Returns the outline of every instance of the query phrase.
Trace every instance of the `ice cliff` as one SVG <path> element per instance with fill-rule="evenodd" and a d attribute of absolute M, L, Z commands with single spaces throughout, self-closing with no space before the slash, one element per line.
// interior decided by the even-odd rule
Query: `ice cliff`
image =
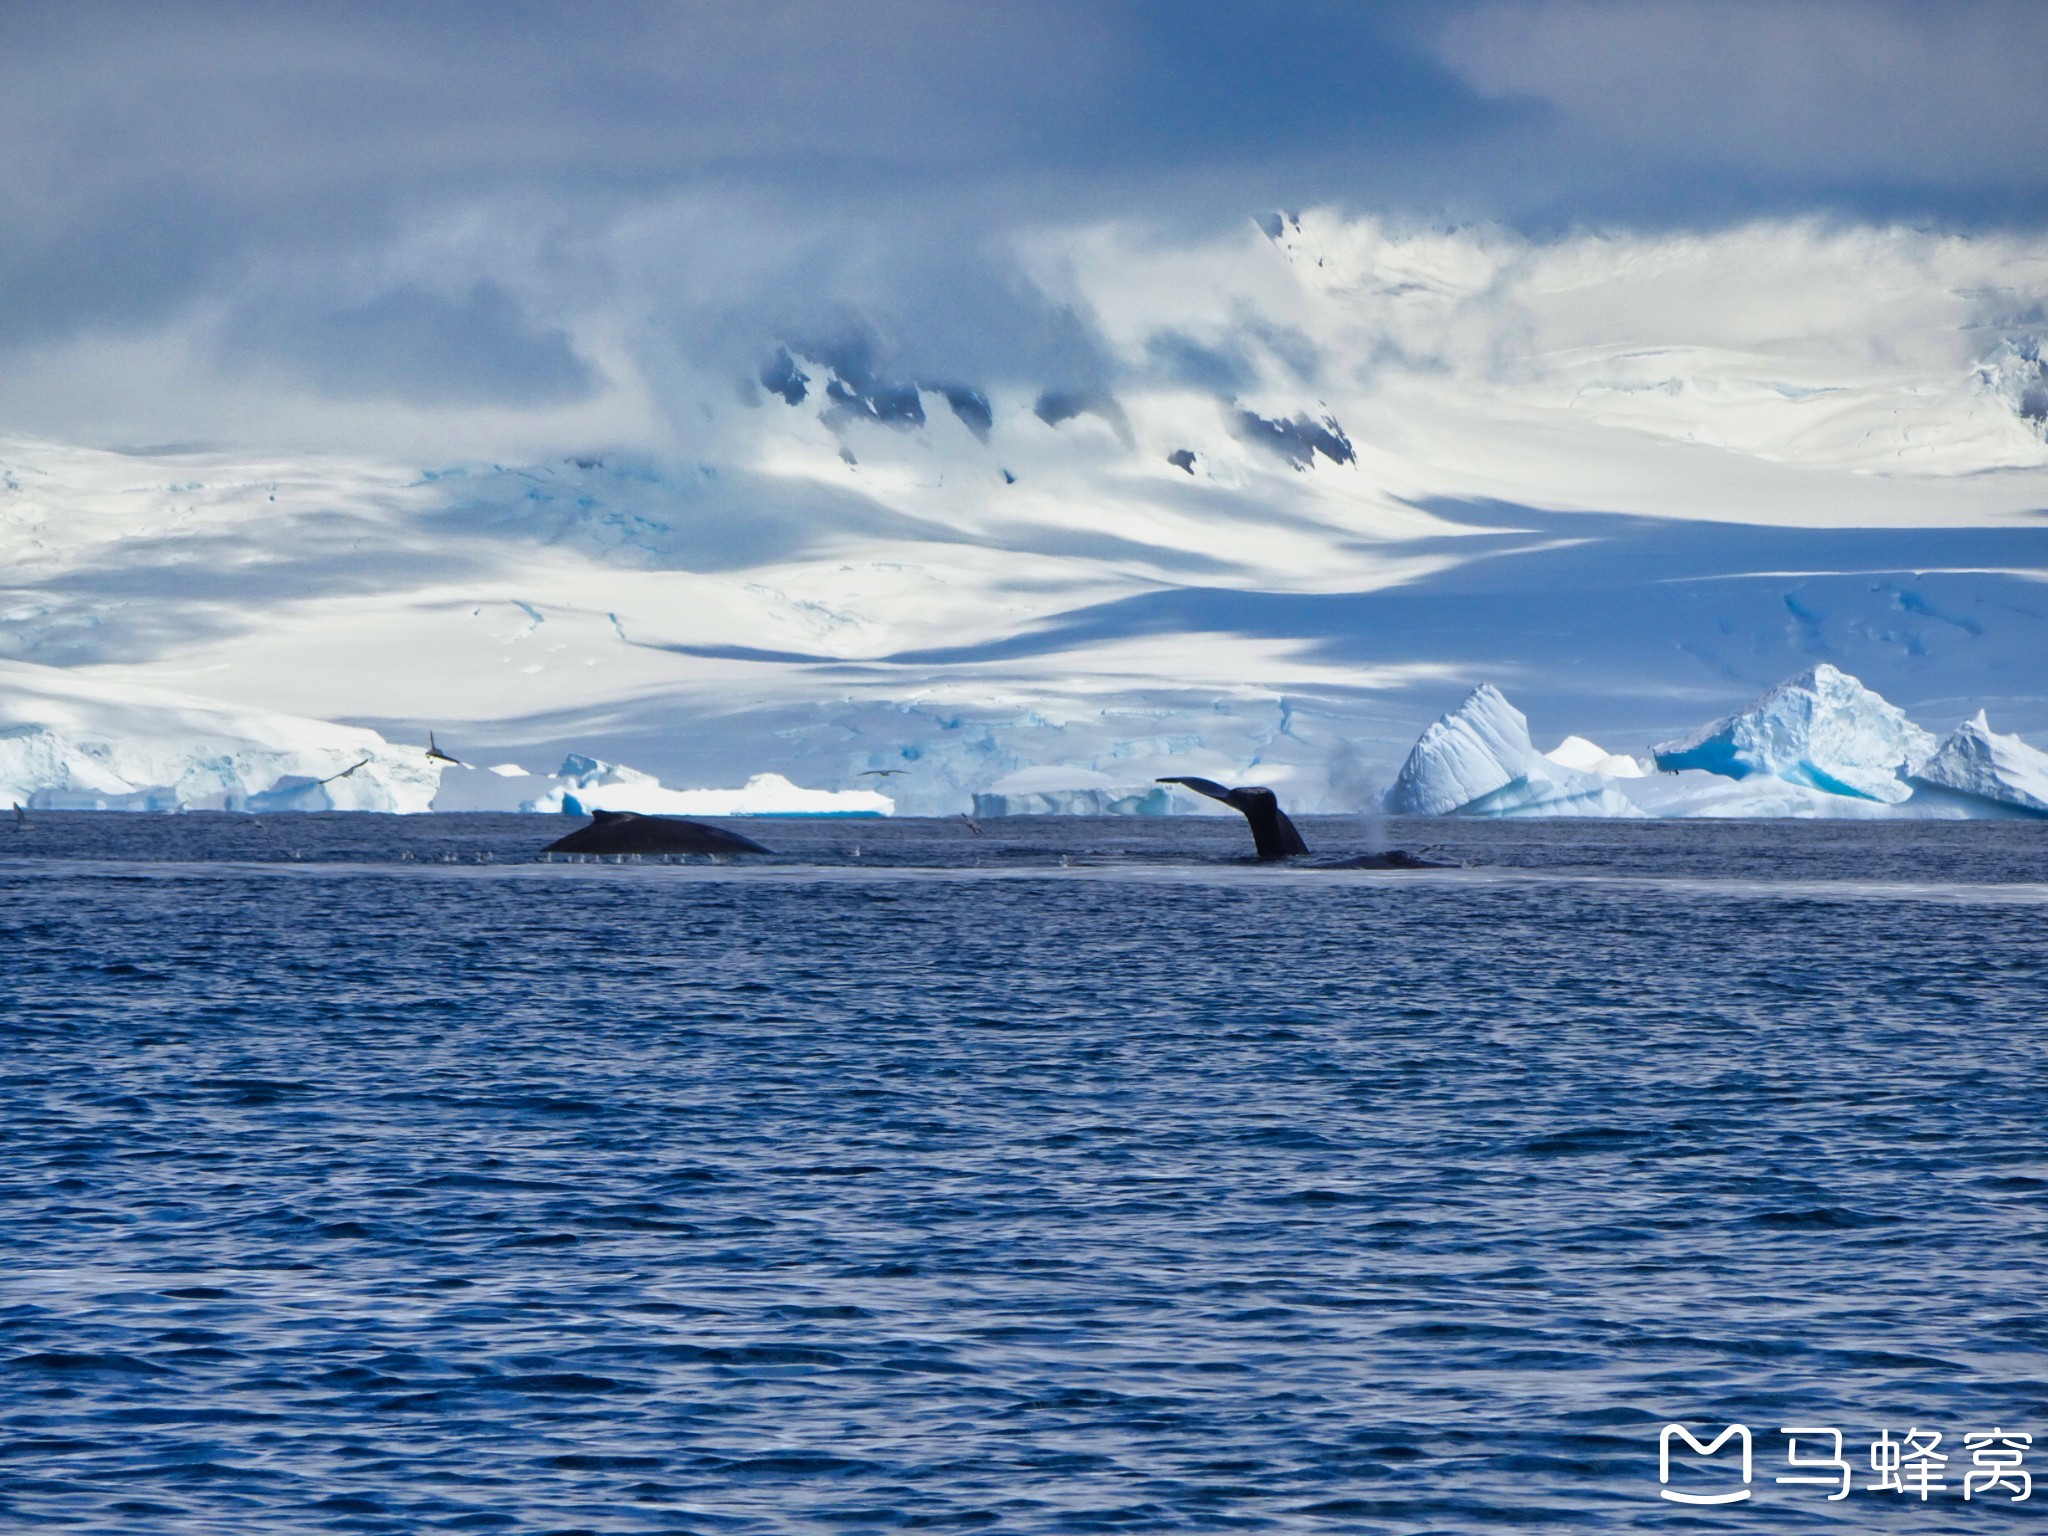
<path fill-rule="evenodd" d="M 0 802 L 55 809 L 177 809 L 426 811 L 437 792 L 438 769 L 422 748 L 389 742 L 377 732 L 98 678 L 78 671 L 0 660 Z"/>
<path fill-rule="evenodd" d="M 1040 814 L 1161 816 L 1174 813 L 1175 805 L 1171 792 L 1162 784 L 1140 781 L 1122 781 L 1099 771 L 1078 767 L 1047 765 L 1019 770 L 996 780 L 989 790 L 973 794 L 973 813 L 977 818 Z"/>
<path fill-rule="evenodd" d="M 871 790 L 834 791 L 806 789 L 777 773 L 754 774 L 741 789 L 671 789 L 649 773 L 572 753 L 544 792 L 522 803 L 521 810 L 581 814 L 597 810 L 690 816 L 813 815 L 848 816 L 886 816 L 894 813 L 894 803 L 887 795 Z"/>
<path fill-rule="evenodd" d="M 889 815 L 895 808 L 890 796 L 871 790 L 804 789 L 778 773 L 755 774 L 741 789 L 670 789 L 650 774 L 572 753 L 556 776 L 533 775 L 515 762 L 479 767 L 432 758 L 423 747 L 388 741 L 379 732 L 111 680 L 78 670 L 0 660 L 0 809 L 11 803 L 34 809 L 302 811 L 587 811 L 597 808 L 686 815 Z"/>
<path fill-rule="evenodd" d="M 1776 686 L 1744 710 L 1702 728 L 1682 740 L 1658 745 L 1653 751 L 1659 768 L 1668 771 L 1699 769 L 1737 780 L 1759 773 L 1829 793 L 1898 804 L 1913 794 L 1907 777 L 1936 751 L 1936 738 L 1907 719 L 1904 712 L 1829 663 L 1823 663 Z"/>

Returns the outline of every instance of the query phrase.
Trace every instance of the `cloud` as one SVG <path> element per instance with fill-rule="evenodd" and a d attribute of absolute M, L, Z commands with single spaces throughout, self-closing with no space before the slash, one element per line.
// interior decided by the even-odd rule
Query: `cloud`
<path fill-rule="evenodd" d="M 226 375 L 257 374 L 293 388 L 303 442 L 368 401 L 527 414 L 571 411 L 578 432 L 614 394 L 682 431 L 700 401 L 751 388 L 772 351 L 869 336 L 876 378 L 1102 395 L 1128 387 L 1130 369 L 1085 307 L 1019 255 L 1042 233 L 1119 220 L 1187 246 L 1277 208 L 1318 205 L 1547 229 L 1585 223 L 1662 226 L 1812 211 L 2034 227 L 2048 214 L 2047 110 L 2034 75 L 2048 45 L 2048 14 L 2029 4 L 1553 0 L 1023 0 L 979 8 L 937 0 L 757 0 L 749 5 L 505 0 L 482 11 L 376 0 L 339 8 L 153 0 L 86 7 L 9 7 L 0 67 L 0 426 L 37 430 L 86 419 L 116 380 L 92 377 L 92 359 L 152 351 L 166 383 L 146 417 L 167 437 L 229 437 L 250 419 Z M 1231 395 L 1279 340 L 1228 345 L 1193 324 L 1156 342 L 1150 373 Z M 1318 370 L 1306 341 L 1288 352 L 1301 379 Z"/>
<path fill-rule="evenodd" d="M 274 313 L 243 319 L 228 336 L 229 352 L 263 356 L 298 373 L 324 393 L 351 398 L 386 398 L 418 403 L 539 405 L 587 400 L 598 383 L 562 328 L 529 326 L 508 292 L 492 283 L 480 283 L 456 298 L 407 284 L 360 304 L 299 315 Z"/>
<path fill-rule="evenodd" d="M 2048 139 L 2048 97 L 2041 91 L 2041 61 L 2048 56 L 2048 10 L 2027 0 L 1966 0 L 1935 6 L 1878 0 L 1727 0 L 1486 0 L 1450 14 L 1438 35 L 1439 53 L 1469 85 L 1493 98 L 1541 105 L 1554 151 L 1596 201 L 1670 217 L 1652 189 L 1658 176 L 1697 211 L 1750 213 L 1822 205 L 1875 215 L 1919 211 L 1994 222 L 2011 216 L 2037 224 L 2048 209 L 2048 178 L 2038 146 Z"/>

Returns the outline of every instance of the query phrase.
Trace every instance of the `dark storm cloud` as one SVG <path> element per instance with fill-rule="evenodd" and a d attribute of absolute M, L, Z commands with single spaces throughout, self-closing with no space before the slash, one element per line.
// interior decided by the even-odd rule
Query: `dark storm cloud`
<path fill-rule="evenodd" d="M 940 0 L 427 4 L 17 4 L 0 8 L 0 347 L 44 346 L 214 313 L 230 350 L 260 347 L 330 392 L 401 398 L 567 399 L 590 386 L 592 366 L 568 349 L 575 316 L 598 312 L 670 335 L 678 349 L 750 382 L 773 346 L 871 326 L 896 374 L 985 388 L 995 367 L 1052 390 L 1114 387 L 1088 322 L 1021 280 L 1003 237 L 1030 225 L 1118 215 L 1190 230 L 1315 201 L 1537 225 L 1709 221 L 1809 209 L 2032 225 L 2048 210 L 2048 112 L 2037 71 L 2048 50 L 2048 6 L 1959 0 L 1937 6 L 1834 0 L 1450 0 L 1437 4 L 1318 0 Z M 1161 363 L 1222 389 L 1232 360 L 1185 351 Z"/>

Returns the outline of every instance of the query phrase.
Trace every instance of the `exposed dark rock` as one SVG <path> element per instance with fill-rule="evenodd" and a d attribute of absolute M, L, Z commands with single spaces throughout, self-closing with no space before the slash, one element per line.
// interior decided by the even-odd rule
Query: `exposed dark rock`
<path fill-rule="evenodd" d="M 1298 468 L 1306 469 L 1312 465 L 1316 453 L 1320 452 L 1334 464 L 1356 462 L 1355 450 L 1333 416 L 1325 415 L 1319 420 L 1304 413 L 1295 417 L 1272 420 L 1241 409 L 1234 413 L 1233 424 L 1241 437 L 1283 457 Z"/>

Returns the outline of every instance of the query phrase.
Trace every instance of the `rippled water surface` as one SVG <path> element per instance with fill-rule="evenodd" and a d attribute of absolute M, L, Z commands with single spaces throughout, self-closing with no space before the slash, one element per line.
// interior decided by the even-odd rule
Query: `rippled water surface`
<path fill-rule="evenodd" d="M 754 823 L 780 857 L 744 865 L 533 863 L 555 825 L 534 818 L 40 816 L 0 839 L 0 1528 L 126 1532 L 513 1532 L 1963 1530 L 2007 1528 L 2047 1505 L 1960 1500 L 1966 1430 L 2031 1430 L 2047 1477 L 2048 825 L 1426 825 L 1391 835 L 1472 867 L 1415 876 L 1247 865 L 1237 822 Z M 1667 1419 L 1756 1430 L 1754 1502 L 1692 1509 L 1659 1498 L 1657 1432 Z M 1947 1433 L 1948 1487 L 1925 1502 L 1864 1490 L 1868 1440 L 1912 1425 Z M 1849 1500 L 1779 1485 L 1785 1425 L 1841 1426 L 1860 1469 Z M 1380 828 L 1308 820 L 1317 850 L 1362 849 Z"/>

